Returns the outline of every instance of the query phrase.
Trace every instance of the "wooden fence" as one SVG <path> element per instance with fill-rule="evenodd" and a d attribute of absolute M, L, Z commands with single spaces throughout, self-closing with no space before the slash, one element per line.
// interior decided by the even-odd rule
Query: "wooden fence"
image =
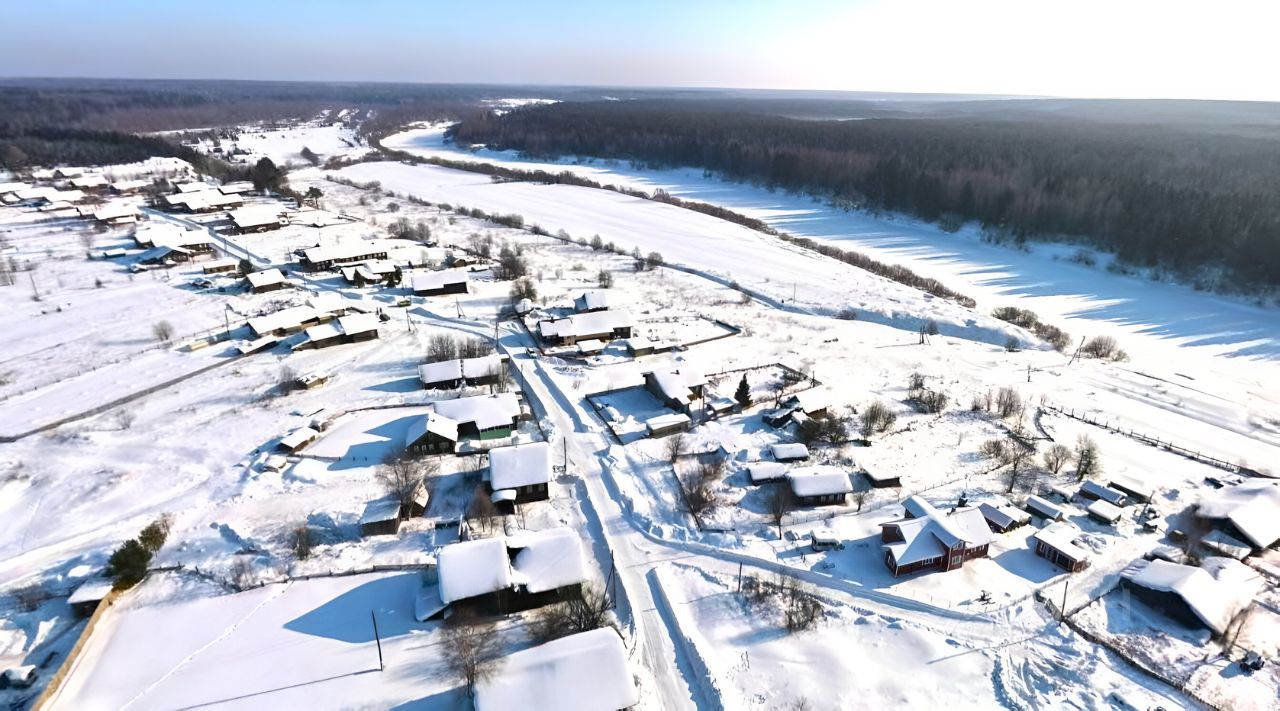
<path fill-rule="evenodd" d="M 1141 442 L 1223 470 L 1248 476 L 1259 476 L 1258 472 L 1240 465 L 1216 458 L 1207 454 L 1178 445 L 1169 440 L 1165 440 L 1133 430 L 1114 425 L 1108 421 L 1100 421 L 1084 413 L 1046 403 L 1041 408 L 1065 416 Z"/>

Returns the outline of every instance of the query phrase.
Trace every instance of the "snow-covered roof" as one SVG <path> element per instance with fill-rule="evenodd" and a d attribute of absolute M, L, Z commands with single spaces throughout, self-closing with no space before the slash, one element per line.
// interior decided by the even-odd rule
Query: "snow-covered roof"
<path fill-rule="evenodd" d="M 192 211 L 237 205 L 241 203 L 241 198 L 237 195 L 227 195 L 211 189 L 197 192 L 191 192 L 167 196 L 166 201 L 171 205 L 184 205 Z M 235 215 L 243 210 L 234 210 L 232 214 L 232 220 L 239 226 L 243 226 L 244 220 L 237 220 Z M 256 210 L 259 206 L 244 208 L 244 210 Z"/>
<path fill-rule="evenodd" d="M 376 314 L 351 314 L 337 318 L 337 323 L 342 333 L 348 336 L 354 336 L 359 334 L 377 331 L 379 324 L 378 318 Z"/>
<path fill-rule="evenodd" d="M 1120 489 L 1138 494 L 1144 498 L 1149 499 L 1154 496 L 1155 487 L 1150 483 L 1144 480 L 1128 475 L 1122 474 L 1113 474 L 1107 476 L 1109 484 L 1114 488 Z"/>
<path fill-rule="evenodd" d="M 347 300 L 340 294 L 332 292 L 322 292 L 308 298 L 306 304 L 317 311 L 329 313 L 348 310 L 349 306 Z"/>
<path fill-rule="evenodd" d="M 523 532 L 507 540 L 507 547 L 518 551 L 512 563 L 514 584 L 523 585 L 529 593 L 538 593 L 584 582 L 588 576 L 582 542 L 576 531 L 566 526 L 537 532 Z"/>
<path fill-rule="evenodd" d="M 1219 634 L 1225 631 L 1234 617 L 1249 602 L 1256 590 L 1256 575 L 1238 561 L 1215 557 L 1206 559 L 1203 567 L 1182 565 L 1162 560 L 1136 560 L 1120 574 L 1133 585 L 1156 591 L 1173 593 L 1181 597 L 1191 611 L 1210 629 Z"/>
<path fill-rule="evenodd" d="M 762 461 L 748 464 L 746 468 L 750 478 L 753 483 L 758 483 L 766 481 L 770 481 L 782 478 L 786 475 L 787 467 L 783 464 L 776 462 L 770 462 Z"/>
<path fill-rule="evenodd" d="M 11 193 L 30 188 L 30 184 L 23 182 L 14 182 L 0 182 L 0 194 L 4 194 Z"/>
<path fill-rule="evenodd" d="M 406 436 L 405 447 L 409 446 L 420 439 L 429 432 L 440 436 L 450 441 L 458 441 L 458 423 L 448 417 L 432 412 L 415 419 L 410 423 Z"/>
<path fill-rule="evenodd" d="M 1066 516 L 1066 511 L 1060 507 L 1039 496 L 1033 495 L 1027 498 L 1025 502 L 1025 508 L 1034 514 L 1042 518 L 1053 519 L 1059 519 Z"/>
<path fill-rule="evenodd" d="M 770 445 L 770 450 L 775 459 L 780 461 L 794 459 L 807 459 L 809 455 L 807 446 L 801 443 L 776 443 Z"/>
<path fill-rule="evenodd" d="M 632 321 L 630 313 L 625 310 L 604 310 L 595 312 L 575 314 L 559 319 L 540 321 L 539 330 L 544 337 L 575 337 L 597 335 L 612 333 L 616 329 L 631 325 Z"/>
<path fill-rule="evenodd" d="M 285 275 L 277 268 L 270 268 L 246 274 L 246 278 L 252 288 L 256 289 L 268 286 L 285 283 L 287 281 Z"/>
<path fill-rule="evenodd" d="M 137 216 L 138 212 L 138 208 L 134 205 L 130 203 L 118 202 L 113 202 L 93 212 L 93 217 L 100 221 L 104 221 L 113 220 L 125 217 Z"/>
<path fill-rule="evenodd" d="M 238 181 L 236 182 L 226 183 L 218 187 L 219 191 L 225 194 L 236 194 L 253 191 L 253 183 L 246 181 Z"/>
<path fill-rule="evenodd" d="M 684 402 L 688 402 L 693 395 L 693 389 L 706 385 L 706 377 L 685 367 L 654 370 L 648 374 L 653 380 L 656 386 L 663 396 L 669 399 Z"/>
<path fill-rule="evenodd" d="M 113 580 L 103 577 L 95 577 L 81 584 L 68 598 L 68 604 L 77 604 L 101 601 L 113 590 Z"/>
<path fill-rule="evenodd" d="M 400 502 L 395 498 L 384 497 L 367 503 L 360 519 L 361 524 L 375 523 L 399 519 L 400 514 Z"/>
<path fill-rule="evenodd" d="M 280 445 L 292 450 L 298 448 L 317 437 L 320 434 L 315 430 L 309 427 L 302 427 L 291 432 L 281 439 Z"/>
<path fill-rule="evenodd" d="M 473 697 L 476 711 L 607 711 L 629 708 L 639 703 L 639 697 L 621 640 L 611 628 L 601 628 L 572 635 L 509 655 L 503 662 L 500 672 L 476 684 Z"/>
<path fill-rule="evenodd" d="M 437 383 L 451 382 L 461 378 L 474 379 L 481 378 L 492 375 L 502 368 L 503 358 L 500 354 L 492 354 L 487 356 L 465 359 L 455 359 L 426 364 L 419 366 L 419 375 L 422 382 L 426 385 Z"/>
<path fill-rule="evenodd" d="M 943 512 L 918 496 L 911 496 L 904 503 L 904 508 L 914 517 L 886 523 L 881 525 L 896 527 L 904 539 L 900 542 L 886 544 L 882 547 L 890 552 L 896 564 L 901 566 L 945 555 L 947 550 L 962 542 L 969 548 L 991 543 L 995 539 L 981 511 L 975 507 Z"/>
<path fill-rule="evenodd" d="M 348 281 L 354 281 L 357 270 L 367 281 L 377 281 L 394 272 L 397 267 L 395 263 L 390 260 L 373 259 L 364 261 L 358 264 L 344 267 L 340 270 L 344 278 Z"/>
<path fill-rule="evenodd" d="M 551 468 L 550 446 L 545 442 L 536 442 L 516 446 L 496 448 L 489 451 L 490 481 L 492 489 L 513 489 L 540 483 L 546 483 L 550 480 Z"/>
<path fill-rule="evenodd" d="M 94 174 L 71 179 L 69 182 L 73 187 L 80 188 L 89 188 L 102 187 L 106 185 L 108 181 L 101 175 Z"/>
<path fill-rule="evenodd" d="M 311 263 L 351 261 L 364 259 L 376 254 L 385 253 L 390 249 L 385 241 L 378 239 L 373 240 L 353 239 L 333 244 L 314 247 L 304 250 L 304 259 Z"/>
<path fill-rule="evenodd" d="M 832 397 L 830 392 L 824 387 L 815 387 L 795 393 L 791 398 L 801 410 L 807 413 L 817 412 L 828 408 L 832 403 Z"/>
<path fill-rule="evenodd" d="M 1089 551 L 1075 544 L 1076 538 L 1080 535 L 1080 531 L 1067 522 L 1056 522 L 1036 532 L 1032 537 L 1038 540 L 1042 541 L 1052 548 L 1076 561 L 1089 560 Z"/>
<path fill-rule="evenodd" d="M 1031 515 L 1008 504 L 995 504 L 984 502 L 978 504 L 978 508 L 986 519 L 994 523 L 1001 528 L 1008 528 L 1016 524 L 1027 524 Z"/>
<path fill-rule="evenodd" d="M 137 190 L 148 186 L 150 181 L 139 179 L 133 179 L 131 180 L 121 180 L 111 183 L 110 187 L 115 190 L 123 192 L 133 190 Z"/>
<path fill-rule="evenodd" d="M 585 292 L 574 300 L 575 309 L 580 312 L 607 309 L 616 304 L 616 300 L 611 296 L 611 292 L 607 290 L 594 290 Z"/>
<path fill-rule="evenodd" d="M 814 466 L 793 468 L 786 473 L 794 494 L 801 497 L 847 494 L 852 492 L 852 487 L 848 474 L 841 468 L 828 465 L 816 465 Z"/>
<path fill-rule="evenodd" d="M 322 314 L 313 307 L 305 305 L 291 306 L 266 315 L 248 319 L 248 323 L 253 331 L 258 334 L 266 334 L 281 329 L 293 329 L 306 322 L 320 318 Z"/>
<path fill-rule="evenodd" d="M 669 413 L 649 418 L 645 420 L 645 425 L 650 432 L 674 426 L 678 426 L 690 423 L 691 419 L 686 415 L 682 413 Z"/>
<path fill-rule="evenodd" d="M 444 288 L 452 284 L 466 283 L 469 279 L 467 269 L 447 269 L 413 274 L 410 283 L 413 291 L 426 291 Z"/>
<path fill-rule="evenodd" d="M 300 347 L 306 344 L 318 342 L 341 337 L 342 333 L 337 324 L 333 322 L 329 322 L 309 327 L 304 330 L 306 340 L 296 345 L 295 348 Z"/>
<path fill-rule="evenodd" d="M 578 352 L 585 354 L 592 354 L 602 352 L 608 345 L 606 341 L 598 339 L 591 339 L 587 340 L 578 341 L 576 345 Z"/>
<path fill-rule="evenodd" d="M 512 587 L 512 573 L 505 541 L 499 538 L 490 538 L 450 544 L 441 548 L 437 555 L 438 575 L 441 599 L 446 603 L 495 592 Z"/>
<path fill-rule="evenodd" d="M 1120 491 L 1104 485 L 1092 480 L 1086 480 L 1080 485 L 1080 490 L 1082 494 L 1096 499 L 1100 499 L 1115 505 L 1119 506 L 1123 505 L 1126 498 L 1125 494 Z"/>
<path fill-rule="evenodd" d="M 1255 547 L 1266 548 L 1280 540 L 1280 487 L 1274 481 L 1254 480 L 1226 487 L 1204 497 L 1198 505 L 1197 515 L 1203 518 L 1230 521 L 1239 532 Z"/>
<path fill-rule="evenodd" d="M 187 183 L 178 183 L 174 185 L 174 187 L 178 193 L 188 193 L 204 191 L 210 189 L 210 186 L 204 183 L 194 182 L 189 182 Z"/>
<path fill-rule="evenodd" d="M 251 205 L 231 211 L 230 216 L 232 221 L 237 227 L 242 229 L 263 226 L 273 224 L 279 224 L 286 209 L 283 205 Z M 230 198 L 239 199 L 237 195 L 224 195 L 223 198 Z"/>
<path fill-rule="evenodd" d="M 1086 509 L 1089 514 L 1095 517 L 1111 523 L 1118 521 L 1122 518 L 1123 512 L 1120 508 L 1104 500 L 1100 499 L 1092 502 Z"/>
<path fill-rule="evenodd" d="M 519 401 L 514 393 L 499 393 L 491 395 L 482 395 L 435 402 L 435 411 L 459 423 L 474 423 L 477 428 L 483 430 L 509 425 L 520 413 Z"/>

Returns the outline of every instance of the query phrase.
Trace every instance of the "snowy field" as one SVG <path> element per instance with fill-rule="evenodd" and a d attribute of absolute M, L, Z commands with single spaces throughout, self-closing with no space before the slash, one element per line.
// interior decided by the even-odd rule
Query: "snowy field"
<path fill-rule="evenodd" d="M 1007 351 L 1006 336 L 1032 340 L 1018 328 L 698 213 L 585 188 L 492 182 L 484 175 L 380 161 L 336 173 L 398 194 L 340 185 L 318 167 L 291 172 L 293 188 L 319 187 L 323 209 L 357 219 L 323 229 L 299 226 L 231 238 L 232 254 L 287 267 L 296 248 L 377 237 L 399 218 L 426 223 L 439 247 L 392 241 L 393 257 L 415 265 L 506 242 L 523 254 L 538 292 L 530 322 L 564 310 L 606 270 L 645 331 L 684 340 L 722 331 L 710 319 L 741 327 L 738 335 L 634 360 L 612 350 L 590 360 L 527 355 L 530 337 L 512 321 L 494 325 L 512 286 L 481 266 L 465 295 L 423 298 L 381 285 L 354 287 L 334 273 L 292 273 L 293 289 L 265 294 L 191 289 L 199 264 L 130 275 L 123 263 L 88 258 L 79 222 L 37 222 L 20 209 L 0 208 L 0 231 L 18 258 L 32 263 L 38 302 L 26 280 L 0 289 L 0 325 L 18 336 L 1 355 L 0 436 L 69 414 L 84 418 L 0 446 L 0 615 L 0 665 L 37 661 L 75 637 L 64 594 L 101 567 L 111 550 L 163 513 L 173 517 L 171 536 L 155 563 L 201 572 L 155 576 L 111 610 L 56 702 L 55 708 L 295 707 L 454 708 L 462 689 L 441 673 L 438 629 L 411 618 L 418 573 L 381 573 L 301 580 L 304 575 L 365 571 L 374 565 L 422 565 L 459 531 L 433 524 L 463 516 L 480 481 L 476 457 L 441 458 L 426 518 L 406 522 L 400 535 L 360 538 L 358 522 L 365 503 L 384 494 L 373 465 L 402 438 L 407 418 L 446 393 L 422 391 L 416 373 L 433 335 L 497 338 L 563 473 L 553 477 L 550 500 L 521 508 L 525 528 L 568 525 L 584 533 L 602 579 L 615 563 L 627 593 L 617 609 L 641 684 L 642 707 L 808 708 L 903 707 L 1109 708 L 1112 694 L 1169 709 L 1196 705 L 1053 621 L 1037 594 L 1057 599 L 1068 579 L 1068 609 L 1110 590 L 1121 567 L 1168 539 L 1138 527 L 1134 505 L 1115 528 L 1088 520 L 1081 501 L 1063 504 L 1095 557 L 1089 570 L 1069 576 L 1030 553 L 1030 527 L 997 536 L 989 556 L 949 572 L 891 578 L 880 557 L 879 524 L 902 515 L 901 499 L 916 492 L 941 508 L 1076 483 L 1071 469 L 1010 483 L 979 450 L 1011 424 L 969 405 L 991 390 L 1014 387 L 1027 405 L 1033 434 L 1069 445 L 1087 433 L 1102 451 L 1103 472 L 1151 482 L 1161 522 L 1172 527 L 1221 471 L 1066 417 L 1035 411 L 1042 400 L 1272 473 L 1280 455 L 1280 400 L 1266 352 L 1239 353 L 1243 339 L 1209 345 L 1114 323 L 1132 362 L 1075 361 L 1045 348 Z M 881 400 L 898 418 L 865 444 L 814 445 L 812 459 L 842 467 L 863 491 L 862 469 L 901 476 L 902 488 L 875 490 L 859 503 L 790 511 L 778 529 L 762 488 L 749 486 L 743 467 L 796 434 L 762 422 L 783 379 L 776 362 L 819 379 L 840 416 Z M 675 467 L 663 439 L 611 440 L 586 395 L 640 384 L 643 371 L 668 366 L 709 374 L 745 369 L 755 406 L 694 428 Z M 244 319 L 332 292 L 388 317 L 375 341 L 291 353 L 287 346 L 232 360 L 220 346 L 186 353 L 180 341 L 231 322 L 242 339 Z M 775 610 L 756 609 L 735 591 L 740 565 L 752 576 L 801 579 L 823 603 L 817 627 L 788 635 Z M 658 252 L 680 268 L 634 272 L 632 258 L 457 215 L 439 203 L 524 215 L 526 223 Z M 1197 690 L 1246 708 L 1276 691 L 1273 677 L 1235 678 L 1233 665 L 1217 657 L 1191 676 Z M 731 458 L 700 531 L 675 484 L 712 452 Z M 988 278 L 975 262 L 990 247 L 963 235 L 945 236 L 967 255 L 953 260 L 905 249 L 875 254 L 889 261 Z M 277 472 L 262 466 L 278 438 L 318 415 L 338 417 L 321 438 Z M 917 414 L 906 400 L 912 372 L 951 398 L 943 414 Z M 653 397 L 633 390 L 609 397 L 630 426 L 665 410 Z M 88 412 L 123 393 L 215 363 L 217 367 L 103 413 Z M 269 150 L 286 157 L 312 142 L 316 126 L 282 130 Z M 1035 252 L 1008 254 L 1032 278 L 1051 268 L 1084 269 Z M 991 305 L 1031 303 L 1018 278 L 995 301 L 962 282 L 944 282 Z M 285 392 L 278 386 L 285 372 L 333 375 L 314 390 Z M 32 583 L 58 593 L 27 612 L 9 594 Z M 1265 323 L 1270 312 L 1188 291 L 1176 305 L 1233 304 Z M 1273 616 L 1260 614 L 1242 636 L 1255 646 L 1275 638 Z M 305 560 L 293 553 L 289 536 L 302 524 L 316 533 L 316 550 Z M 388 669 L 377 673 L 368 610 L 377 613 Z M 815 553 L 803 538 L 812 530 L 834 535 L 845 548 Z M 528 644 L 519 618 L 503 622 L 508 649 Z M 163 318 L 178 330 L 173 345 L 156 344 L 151 327 Z M 223 584 L 244 570 L 257 589 L 230 595 Z M 734 371 L 712 383 L 715 395 L 733 395 L 740 376 Z M 121 230 L 95 235 L 94 250 L 128 241 Z M 932 317 L 943 332 L 921 345 L 916 328 Z M 1077 324 L 1097 324 L 1105 313 L 1062 314 Z M 916 234 L 925 227 L 876 219 L 873 223 Z M 1129 278 L 1087 270 L 1101 287 Z M 723 186 L 734 196 L 769 195 L 743 186 Z M 1129 280 L 1159 295 L 1178 287 Z M 214 219 L 152 217 L 206 227 Z M 858 311 L 858 321 L 831 318 L 845 306 Z M 487 536 L 503 524 L 485 521 L 476 530 Z"/>

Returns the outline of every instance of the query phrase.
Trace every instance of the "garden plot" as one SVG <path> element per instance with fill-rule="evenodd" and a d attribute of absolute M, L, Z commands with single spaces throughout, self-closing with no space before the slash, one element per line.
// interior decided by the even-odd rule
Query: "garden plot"
<path fill-rule="evenodd" d="M 657 348 L 665 350 L 674 347 L 687 347 L 710 341 L 735 335 L 737 330 L 722 322 L 698 316 L 667 316 L 660 318 L 641 318 L 633 331 L 634 335 L 645 337 L 654 342 Z"/>
<path fill-rule="evenodd" d="M 654 417 L 673 414 L 673 411 L 660 402 L 646 388 L 634 386 L 621 389 L 598 393 L 587 398 L 594 404 L 598 413 L 616 437 L 625 444 L 647 437 L 646 421 Z"/>
<path fill-rule="evenodd" d="M 418 623 L 414 618 L 414 599 L 423 582 L 419 572 L 325 578 L 271 585 L 244 593 L 226 594 L 210 585 L 172 576 L 158 576 L 114 608 L 106 623 L 94 634 L 51 707 L 57 709 L 183 708 L 211 705 L 227 708 L 260 708 L 265 704 L 293 707 L 394 707 L 402 705 L 426 709 L 452 709 L 465 696 L 462 686 L 448 676 L 443 663 L 439 623 Z M 508 650 L 526 644 L 524 634 L 508 624 L 502 638 Z M 377 619 L 385 670 L 379 671 L 379 652 L 369 612 Z M 283 654 L 293 661 L 289 664 L 269 663 Z"/>

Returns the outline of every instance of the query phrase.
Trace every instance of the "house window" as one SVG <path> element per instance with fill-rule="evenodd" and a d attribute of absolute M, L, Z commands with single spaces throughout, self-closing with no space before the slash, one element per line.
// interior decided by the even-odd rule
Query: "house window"
<path fill-rule="evenodd" d="M 951 566 L 960 566 L 963 560 L 963 555 L 954 555 L 951 560 Z"/>

